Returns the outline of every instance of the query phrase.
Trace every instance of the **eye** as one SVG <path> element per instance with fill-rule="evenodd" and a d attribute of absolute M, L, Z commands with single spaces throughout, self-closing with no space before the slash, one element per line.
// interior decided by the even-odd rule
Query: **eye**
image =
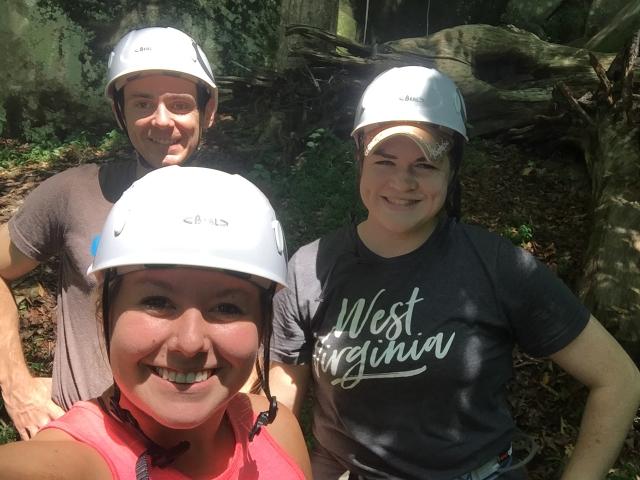
<path fill-rule="evenodd" d="M 176 101 L 171 104 L 171 110 L 177 113 L 186 113 L 190 112 L 195 108 L 195 104 L 192 102 L 181 100 L 180 101 Z"/>
<path fill-rule="evenodd" d="M 429 162 L 425 161 L 420 161 L 415 163 L 415 168 L 423 170 L 437 170 L 437 167 L 433 164 Z"/>
<path fill-rule="evenodd" d="M 171 301 L 167 297 L 161 296 L 151 296 L 141 299 L 140 303 L 143 307 L 151 311 L 164 311 L 172 309 L 174 307 Z"/>
<path fill-rule="evenodd" d="M 153 108 L 153 104 L 151 101 L 147 100 L 138 100 L 133 103 L 133 107 L 140 110 L 149 110 Z"/>
<path fill-rule="evenodd" d="M 237 305 L 233 303 L 220 303 L 214 307 L 214 311 L 221 314 L 226 315 L 242 315 L 245 311 Z"/>
<path fill-rule="evenodd" d="M 375 165 L 386 166 L 394 166 L 395 164 L 393 161 L 385 158 L 378 158 L 380 159 L 375 159 L 374 162 Z"/>

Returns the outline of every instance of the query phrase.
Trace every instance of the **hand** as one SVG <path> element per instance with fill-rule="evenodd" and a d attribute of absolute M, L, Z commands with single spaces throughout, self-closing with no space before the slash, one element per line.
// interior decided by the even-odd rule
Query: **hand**
<path fill-rule="evenodd" d="M 19 385 L 6 391 L 3 389 L 2 395 L 7 412 L 11 418 L 22 440 L 29 440 L 45 425 L 51 420 L 55 419 L 64 414 L 63 410 L 51 400 L 52 379 L 47 377 L 30 377 Z"/>

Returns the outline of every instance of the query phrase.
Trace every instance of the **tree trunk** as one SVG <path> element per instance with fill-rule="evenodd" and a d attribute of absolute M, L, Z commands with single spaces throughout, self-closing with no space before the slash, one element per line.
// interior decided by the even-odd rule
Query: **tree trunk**
<path fill-rule="evenodd" d="M 624 346 L 636 362 L 640 364 L 640 136 L 638 95 L 634 95 L 633 66 L 638 55 L 640 34 L 636 34 L 623 53 L 614 62 L 614 66 L 607 72 L 593 59 L 594 70 L 600 73 L 600 86 L 594 93 L 577 100 L 561 85 L 558 89 L 567 100 L 570 109 L 578 118 L 578 128 L 575 136 L 583 147 L 586 162 L 592 182 L 592 193 L 594 208 L 592 231 L 585 258 L 585 269 L 580 287 L 581 295 L 593 314 L 600 319 Z"/>
<path fill-rule="evenodd" d="M 288 65 L 288 55 L 290 50 L 296 48 L 297 44 L 297 39 L 286 36 L 286 27 L 291 24 L 303 24 L 318 28 L 335 34 L 338 20 L 339 0 L 327 0 L 320 2 L 309 0 L 282 0 L 281 4 L 280 35 L 279 51 L 276 64 L 278 72 L 284 70 Z M 316 43 L 316 48 L 320 48 L 320 43 Z"/>
<path fill-rule="evenodd" d="M 591 175 L 594 208 L 592 230 L 585 257 L 585 269 L 580 287 L 581 296 L 595 317 L 602 321 L 624 346 L 636 362 L 640 363 L 640 129 L 636 126 L 630 126 L 625 119 L 610 112 L 602 112 L 595 118 L 597 123 L 594 129 L 589 129 L 585 151 L 585 156 Z"/>

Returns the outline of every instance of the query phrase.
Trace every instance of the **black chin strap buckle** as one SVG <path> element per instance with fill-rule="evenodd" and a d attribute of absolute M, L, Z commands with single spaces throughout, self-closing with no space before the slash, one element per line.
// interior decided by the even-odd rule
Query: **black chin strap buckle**
<path fill-rule="evenodd" d="M 252 428 L 249 433 L 249 440 L 252 441 L 255 436 L 259 433 L 262 427 L 267 425 L 271 423 L 275 420 L 277 413 L 277 409 L 278 409 L 276 397 L 270 397 L 270 403 L 269 410 L 267 411 L 260 412 Z"/>

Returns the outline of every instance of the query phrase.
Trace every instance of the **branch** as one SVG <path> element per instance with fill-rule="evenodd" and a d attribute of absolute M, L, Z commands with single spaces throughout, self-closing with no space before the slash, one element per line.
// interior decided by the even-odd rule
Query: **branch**
<path fill-rule="evenodd" d="M 626 114 L 628 123 L 632 124 L 631 111 L 633 103 L 633 79 L 634 71 L 633 69 L 635 61 L 638 56 L 638 50 L 640 42 L 640 31 L 637 31 L 634 35 L 629 43 L 625 53 L 623 64 L 622 93 L 622 107 Z"/>
<path fill-rule="evenodd" d="M 353 41 L 345 37 L 339 36 L 323 30 L 319 28 L 303 24 L 288 24 L 285 30 L 285 34 L 288 36 L 295 34 L 301 35 L 306 38 L 319 39 L 338 47 L 342 47 L 353 54 L 362 57 L 369 57 L 372 53 L 372 48 Z"/>
<path fill-rule="evenodd" d="M 589 52 L 589 57 L 590 63 L 600 81 L 600 86 L 604 94 L 603 96 L 609 106 L 613 105 L 612 89 L 612 85 L 603 67 L 600 63 L 598 59 L 593 53 Z"/>
<path fill-rule="evenodd" d="M 594 122 L 581 106 L 576 100 L 573 96 L 569 88 L 563 82 L 559 82 L 556 87 L 559 92 L 566 100 L 571 110 L 575 112 L 578 116 L 580 118 L 591 127 L 594 127 Z"/>

